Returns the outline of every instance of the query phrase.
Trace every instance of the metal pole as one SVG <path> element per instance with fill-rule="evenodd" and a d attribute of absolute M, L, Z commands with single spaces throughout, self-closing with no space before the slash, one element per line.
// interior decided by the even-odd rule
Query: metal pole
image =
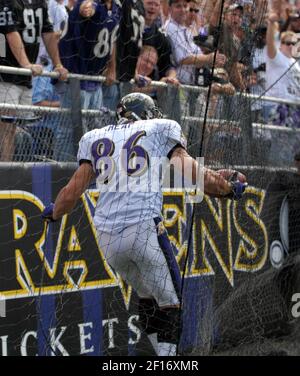
<path fill-rule="evenodd" d="M 55 114 L 61 113 L 63 114 L 72 112 L 71 111 L 71 109 L 56 107 L 58 108 L 48 107 L 35 106 L 23 105 L 11 105 L 13 104 L 0 103 L 0 109 L 7 110 L 12 110 L 16 112 L 23 112 L 28 111 L 39 112 L 37 113 L 42 114 L 57 113 Z M 92 116 L 100 116 L 104 114 L 104 113 L 108 113 L 112 116 L 114 116 L 116 112 L 108 110 L 107 111 L 95 110 L 81 110 L 84 117 L 85 115 Z"/>
<path fill-rule="evenodd" d="M 294 105 L 300 106 L 300 101 L 297 101 L 280 98 L 265 96 L 261 96 L 253 94 L 245 93 L 241 92 L 237 92 L 234 96 L 241 96 L 246 97 L 252 99 L 278 103 Z M 9 67 L 5 66 L 0 66 L 0 73 L 25 75 L 26 76 L 31 76 L 32 74 L 31 69 Z M 103 82 L 107 79 L 103 76 L 93 76 L 69 73 L 67 78 L 74 78 L 80 80 L 86 80 L 99 82 Z M 191 91 L 199 93 L 205 93 L 209 90 L 204 87 L 195 86 L 187 85 L 180 85 L 180 89 L 181 88 L 187 91 Z M 150 86 L 155 87 L 165 87 L 165 88 L 169 86 L 173 87 L 175 86 L 163 82 L 157 81 L 152 81 Z M 59 74 L 55 72 L 49 72 L 45 71 L 40 75 L 42 76 L 54 78 L 59 78 Z M 133 78 L 129 83 L 134 84 Z M 118 83 L 118 81 L 115 82 Z"/>

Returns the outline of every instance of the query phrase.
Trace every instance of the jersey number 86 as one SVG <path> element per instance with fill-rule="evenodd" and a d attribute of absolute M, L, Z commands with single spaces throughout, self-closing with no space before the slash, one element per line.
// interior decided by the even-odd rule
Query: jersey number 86
<path fill-rule="evenodd" d="M 133 134 L 124 144 L 120 152 L 120 161 L 122 170 L 129 176 L 136 177 L 143 175 L 147 169 L 149 163 L 148 158 L 148 154 L 144 148 L 137 144 L 141 137 L 146 136 L 146 131 L 140 131 Z M 92 154 L 94 161 L 94 169 L 96 173 L 97 179 L 100 183 L 107 184 L 111 179 L 116 170 L 116 162 L 112 157 L 115 151 L 115 144 L 110 138 L 102 138 L 93 143 L 92 148 Z"/>

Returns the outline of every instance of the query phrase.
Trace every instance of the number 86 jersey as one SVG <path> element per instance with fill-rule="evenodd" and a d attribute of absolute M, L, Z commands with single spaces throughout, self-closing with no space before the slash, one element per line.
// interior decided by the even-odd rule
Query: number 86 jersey
<path fill-rule="evenodd" d="M 79 163 L 88 162 L 92 164 L 100 194 L 97 204 L 94 220 L 96 227 L 106 232 L 119 232 L 124 228 L 161 215 L 162 205 L 162 183 L 163 173 L 171 153 L 176 144 L 186 148 L 186 140 L 178 123 L 172 120 L 160 119 L 145 120 L 109 126 L 86 133 L 81 139 L 77 158 Z"/>

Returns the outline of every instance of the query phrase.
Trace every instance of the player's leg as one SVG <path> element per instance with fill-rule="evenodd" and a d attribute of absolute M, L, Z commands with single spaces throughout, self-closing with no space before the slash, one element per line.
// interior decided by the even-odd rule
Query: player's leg
<path fill-rule="evenodd" d="M 139 298 L 139 305 L 138 309 L 139 313 L 139 320 L 141 327 L 143 331 L 147 336 L 153 347 L 157 355 L 159 355 L 158 343 L 157 334 L 157 327 L 158 323 L 156 320 L 156 313 L 159 308 L 158 307 L 156 302 L 154 298 Z"/>
<path fill-rule="evenodd" d="M 159 308 L 156 302 L 152 297 L 148 289 L 147 276 L 143 276 L 135 261 L 140 258 L 139 254 L 141 247 L 135 248 L 136 252 L 132 251 L 138 237 L 145 239 L 143 248 L 144 250 L 150 235 L 155 235 L 155 228 L 151 219 L 146 226 L 133 226 L 129 227 L 119 234 L 113 234 L 102 232 L 98 232 L 98 238 L 99 244 L 109 265 L 130 285 L 134 288 L 139 298 L 139 320 L 142 331 L 146 334 L 154 349 L 158 356 L 161 352 L 159 349 L 157 337 L 158 335 L 158 328 L 161 324 L 161 319 L 156 318 Z M 154 240 L 154 252 L 160 252 L 156 237 Z M 154 259 L 150 248 L 149 257 Z"/>
<path fill-rule="evenodd" d="M 156 231 L 156 225 L 153 220 L 150 220 L 138 225 L 127 227 L 121 234 L 98 233 L 99 244 L 109 265 L 120 274 L 123 279 L 134 288 L 140 298 L 139 307 L 140 324 L 147 335 L 155 350 L 158 355 L 176 355 L 176 343 L 178 342 L 179 316 L 179 305 L 180 275 L 177 263 L 171 246 L 166 235 L 167 245 L 169 245 L 165 256 L 158 241 L 158 235 Z"/>
<path fill-rule="evenodd" d="M 108 263 L 127 283 L 133 287 L 139 297 L 139 305 L 138 309 L 139 313 L 139 320 L 141 328 L 148 338 L 153 347 L 156 354 L 159 354 L 157 343 L 157 324 L 155 318 L 155 313 L 158 307 L 155 301 L 151 296 L 146 286 L 145 286 L 143 277 L 133 258 L 133 247 L 138 231 L 137 225 L 128 228 L 120 234 L 111 234 L 102 232 L 98 232 L 98 237 L 100 246 Z"/>
<path fill-rule="evenodd" d="M 153 333 L 155 328 L 157 334 L 159 355 L 176 355 L 176 348 L 179 338 L 180 312 L 179 312 L 181 281 L 180 271 L 174 254 L 172 246 L 168 238 L 167 233 L 160 219 L 155 219 L 140 225 L 139 230 L 139 234 L 133 248 L 137 264 L 143 277 L 144 282 L 147 286 L 148 291 L 155 299 L 157 304 L 153 304 L 152 310 L 148 301 L 147 312 L 144 308 L 147 317 L 148 329 L 148 334 L 150 327 Z M 141 304 L 146 304 L 142 301 Z"/>
<path fill-rule="evenodd" d="M 151 296 L 147 288 L 143 282 L 143 278 L 132 256 L 133 243 L 134 244 L 137 234 L 137 226 L 130 226 L 120 233 L 114 234 L 103 232 L 98 232 L 98 241 L 107 263 L 112 267 L 114 271 L 118 273 L 124 281 L 133 287 L 139 297 L 147 299 L 152 297 Z"/>

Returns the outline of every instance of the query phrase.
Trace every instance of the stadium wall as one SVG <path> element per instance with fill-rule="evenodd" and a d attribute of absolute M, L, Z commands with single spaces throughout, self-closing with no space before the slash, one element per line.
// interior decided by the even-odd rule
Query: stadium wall
<path fill-rule="evenodd" d="M 92 221 L 97 195 L 95 190 L 87 191 L 74 211 L 60 222 L 52 224 L 47 228 L 40 216 L 44 206 L 52 201 L 74 171 L 75 164 L 15 164 L 1 164 L 0 203 L 0 297 L 6 309 L 0 309 L 0 354 L 4 355 L 143 355 L 152 354 L 151 348 L 138 326 L 137 299 L 131 288 L 118 278 L 106 263 L 98 246 Z M 213 200 L 206 197 L 203 202 L 195 207 L 195 218 L 189 250 L 187 244 L 192 206 L 185 204 L 183 194 L 164 192 L 164 208 L 165 225 L 176 248 L 177 259 L 182 271 L 186 266 L 183 293 L 183 331 L 181 347 L 187 353 L 206 346 L 208 342 L 220 341 L 217 329 L 210 314 L 228 298 L 232 292 L 252 276 L 281 265 L 287 254 L 288 214 L 284 204 L 287 193 L 281 188 L 270 194 L 265 190 L 271 180 L 276 180 L 277 172 L 270 170 L 244 168 L 250 184 L 243 200 L 236 202 L 228 200 Z M 294 173 L 288 170 L 281 170 L 280 181 L 294 179 Z M 274 253 L 270 261 L 270 247 L 276 239 L 281 245 Z"/>

